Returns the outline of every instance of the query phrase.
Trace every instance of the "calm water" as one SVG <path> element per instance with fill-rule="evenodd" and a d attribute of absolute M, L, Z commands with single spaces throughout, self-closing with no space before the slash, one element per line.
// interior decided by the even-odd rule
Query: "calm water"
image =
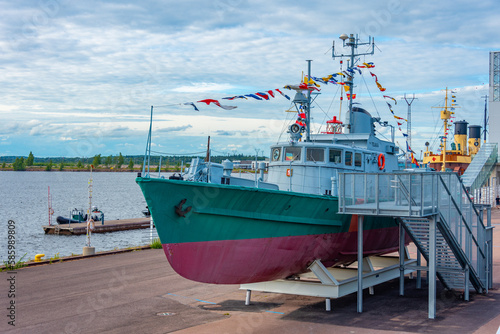
<path fill-rule="evenodd" d="M 81 254 L 86 241 L 86 236 L 67 236 L 45 235 L 41 225 L 48 225 L 48 185 L 52 196 L 52 206 L 54 210 L 53 221 L 59 216 L 69 217 L 70 208 L 88 208 L 88 181 L 90 176 L 89 172 L 8 172 L 0 172 L 0 182 L 2 193 L 0 216 L 0 263 L 7 259 L 7 229 L 9 220 L 15 221 L 16 233 L 16 260 L 26 253 L 25 259 L 29 258 L 34 259 L 35 254 L 44 253 L 46 258 L 53 257 L 57 252 L 61 256 L 71 255 L 71 253 Z M 143 217 L 141 210 L 145 209 L 146 203 L 139 187 L 135 182 L 136 173 L 115 173 L 100 172 L 92 174 L 93 180 L 93 192 L 92 205 L 96 205 L 105 215 L 105 220 L 136 218 Z M 92 234 L 92 246 L 96 247 L 96 251 L 111 250 L 115 248 L 123 248 L 148 244 L 150 239 L 149 229 L 106 233 Z"/>

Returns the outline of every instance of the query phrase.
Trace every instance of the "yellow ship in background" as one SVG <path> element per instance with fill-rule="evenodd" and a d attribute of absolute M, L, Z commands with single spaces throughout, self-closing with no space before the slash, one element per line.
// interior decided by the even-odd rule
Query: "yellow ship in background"
<path fill-rule="evenodd" d="M 474 125 L 466 126 L 469 124 L 464 120 L 454 122 L 455 127 L 454 140 L 451 144 L 451 149 L 447 150 L 447 138 L 452 116 L 454 114 L 453 110 L 457 107 L 455 103 L 456 96 L 451 91 L 451 102 L 448 106 L 448 89 L 446 89 L 445 104 L 441 111 L 441 118 L 444 124 L 444 134 L 441 138 L 441 142 L 440 146 L 441 152 L 435 154 L 429 150 L 429 143 L 426 141 L 426 151 L 424 152 L 423 165 L 434 169 L 440 171 L 452 170 L 460 175 L 466 170 L 472 159 L 479 150 L 481 145 L 480 138 L 482 126 Z M 469 130 L 469 134 L 467 135 L 467 127 Z"/>

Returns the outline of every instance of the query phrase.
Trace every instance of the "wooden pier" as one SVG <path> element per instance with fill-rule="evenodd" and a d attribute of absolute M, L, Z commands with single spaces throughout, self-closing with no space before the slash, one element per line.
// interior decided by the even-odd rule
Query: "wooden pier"
<path fill-rule="evenodd" d="M 138 229 L 145 229 L 150 227 L 150 218 L 135 218 L 133 219 L 114 220 L 104 221 L 104 225 L 100 221 L 95 222 L 95 227 L 92 233 L 102 233 Z M 41 227 L 44 229 L 45 234 L 66 235 L 79 235 L 86 234 L 87 230 L 87 222 L 82 223 L 55 225 L 45 225 Z"/>

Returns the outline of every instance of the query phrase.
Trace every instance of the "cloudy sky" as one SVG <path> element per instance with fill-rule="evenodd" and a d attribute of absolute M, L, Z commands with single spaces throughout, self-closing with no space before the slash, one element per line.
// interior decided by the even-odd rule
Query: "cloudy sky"
<path fill-rule="evenodd" d="M 268 145 L 287 138 L 282 132 L 295 116 L 287 112 L 291 103 L 279 95 L 269 101 L 245 100 L 226 101 L 222 97 L 259 92 L 299 83 L 302 71 L 307 71 L 306 59 L 312 59 L 312 75 L 322 76 L 339 71 L 339 60 L 331 57 L 332 40 L 336 40 L 337 51 L 341 52 L 338 35 L 356 33 L 365 41 L 369 35 L 376 37 L 376 53 L 359 61 L 373 61 L 376 66 L 373 71 L 387 91 L 381 94 L 368 72 L 356 80 L 357 101 L 374 115 L 397 125 L 381 95 L 386 94 L 399 100 L 393 111 L 404 118 L 408 108 L 402 96 L 417 96 L 412 105 L 412 147 L 418 154 L 427 140 L 437 149 L 437 136 L 440 132 L 439 109 L 431 108 L 443 105 L 445 87 L 456 89 L 459 106 L 455 115 L 474 124 L 483 123 L 484 97 L 488 92 L 489 51 L 500 51 L 500 23 L 498 3 L 493 0 L 418 1 L 396 0 L 351 3 L 331 0 L 303 1 L 218 0 L 210 1 L 71 1 L 67 0 L 9 1 L 0 0 L 0 97 L 0 155 L 26 155 L 31 151 L 38 157 L 88 157 L 97 154 L 142 154 L 145 148 L 150 110 L 154 106 L 153 144 L 156 151 L 166 153 L 190 153 L 202 151 L 210 134 L 215 153 L 255 153 L 256 149 L 268 155 Z M 313 130 L 321 132 L 324 121 L 339 113 L 339 85 L 323 86 L 313 110 Z M 182 103 L 214 98 L 237 108 L 232 110 L 196 103 L 199 111 Z M 398 132 L 396 139 L 401 146 L 406 145 Z"/>

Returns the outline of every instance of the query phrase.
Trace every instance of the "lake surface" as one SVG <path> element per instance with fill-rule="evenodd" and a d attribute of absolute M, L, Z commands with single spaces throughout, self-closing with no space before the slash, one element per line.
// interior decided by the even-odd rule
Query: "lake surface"
<path fill-rule="evenodd" d="M 17 261 L 26 253 L 25 261 L 29 258 L 34 259 L 35 254 L 44 253 L 46 260 L 58 253 L 62 256 L 74 254 L 81 254 L 86 242 L 86 235 L 75 236 L 45 235 L 41 225 L 48 225 L 48 186 L 52 197 L 52 207 L 54 211 L 52 218 L 54 224 L 57 216 L 68 217 L 71 209 L 76 208 L 87 209 L 89 204 L 88 182 L 90 177 L 90 172 L 24 172 L 2 171 L 0 175 L 0 182 L 2 193 L 0 208 L 0 264 L 8 259 L 8 221 L 12 219 L 15 223 L 16 241 L 16 257 Z M 93 172 L 93 184 L 92 203 L 105 213 L 105 220 L 136 218 L 143 217 L 142 211 L 147 206 L 139 186 L 135 182 L 136 173 L 120 172 Z M 92 234 L 91 243 L 97 251 L 112 250 L 116 248 L 145 245 L 150 243 L 150 229 L 144 229 L 107 233 L 100 233 Z"/>

